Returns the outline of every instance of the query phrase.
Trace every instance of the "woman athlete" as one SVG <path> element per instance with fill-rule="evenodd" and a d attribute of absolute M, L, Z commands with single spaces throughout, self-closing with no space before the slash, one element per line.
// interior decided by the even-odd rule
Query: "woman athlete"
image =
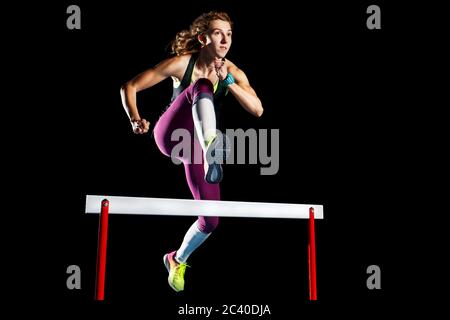
<path fill-rule="evenodd" d="M 194 199 L 209 200 L 220 200 L 220 192 L 219 183 L 222 178 L 222 169 L 219 163 L 209 156 L 219 152 L 220 139 L 216 133 L 216 116 L 224 96 L 230 91 L 244 109 L 258 118 L 263 114 L 262 104 L 249 82 L 244 72 L 225 57 L 229 50 L 232 42 L 232 22 L 225 12 L 209 12 L 201 15 L 191 24 L 190 29 L 179 32 L 171 43 L 174 56 L 162 61 L 154 67 L 140 74 L 122 86 L 121 93 L 123 106 L 130 120 L 133 132 L 137 134 L 148 133 L 150 123 L 139 115 L 136 99 L 137 92 L 151 87 L 169 77 L 173 79 L 173 96 L 170 104 L 157 122 L 153 130 L 156 143 L 162 153 L 170 157 L 177 142 L 171 140 L 171 133 L 177 129 L 187 130 L 191 135 L 191 150 L 202 150 L 202 161 L 192 161 L 192 155 L 185 155 L 177 157 L 184 165 L 187 182 Z M 184 290 L 184 274 L 187 266 L 186 262 L 191 253 L 203 243 L 218 225 L 219 218 L 199 216 L 186 233 L 179 249 L 163 256 L 164 263 L 169 273 L 168 280 L 170 286 L 176 291 Z"/>

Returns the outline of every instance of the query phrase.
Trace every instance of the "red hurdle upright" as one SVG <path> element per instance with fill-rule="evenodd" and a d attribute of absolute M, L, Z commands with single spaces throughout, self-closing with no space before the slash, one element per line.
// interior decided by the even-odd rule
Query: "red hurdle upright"
<path fill-rule="evenodd" d="M 316 272 L 316 258 L 315 239 L 314 208 L 311 207 L 309 210 L 309 233 L 308 254 L 309 276 L 309 294 L 310 300 L 317 300 L 317 295 Z"/>
<path fill-rule="evenodd" d="M 108 225 L 109 203 L 108 199 L 103 199 L 101 206 L 101 213 L 99 219 L 98 245 L 97 252 L 97 261 L 96 284 L 96 293 L 95 300 L 104 300 L 105 279 L 106 271 L 106 259 L 107 247 Z"/>

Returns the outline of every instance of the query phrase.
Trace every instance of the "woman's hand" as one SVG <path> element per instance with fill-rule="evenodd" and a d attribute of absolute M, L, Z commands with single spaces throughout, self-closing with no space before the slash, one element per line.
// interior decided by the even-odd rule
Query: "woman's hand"
<path fill-rule="evenodd" d="M 134 133 L 137 134 L 143 134 L 148 132 L 150 125 L 150 123 L 145 119 L 141 119 L 139 120 L 135 120 L 131 121 L 132 128 Z"/>
<path fill-rule="evenodd" d="M 216 56 L 215 61 L 215 70 L 218 77 L 222 82 L 226 77 L 228 72 L 226 65 L 225 67 L 225 58 L 217 58 Z"/>

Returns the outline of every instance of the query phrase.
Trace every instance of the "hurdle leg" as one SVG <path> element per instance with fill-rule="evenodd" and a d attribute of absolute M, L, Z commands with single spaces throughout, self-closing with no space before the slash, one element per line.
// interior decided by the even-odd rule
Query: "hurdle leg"
<path fill-rule="evenodd" d="M 97 252 L 97 258 L 96 281 L 96 287 L 95 300 L 99 300 L 103 301 L 104 299 L 105 278 L 106 272 L 106 257 L 107 247 L 108 225 L 109 203 L 108 199 L 104 199 L 101 204 L 101 213 L 99 219 L 98 245 Z"/>
<path fill-rule="evenodd" d="M 309 210 L 309 232 L 308 255 L 309 277 L 309 296 L 310 300 L 317 300 L 317 295 L 316 272 L 316 256 L 315 243 L 315 239 L 314 208 L 311 207 Z"/>

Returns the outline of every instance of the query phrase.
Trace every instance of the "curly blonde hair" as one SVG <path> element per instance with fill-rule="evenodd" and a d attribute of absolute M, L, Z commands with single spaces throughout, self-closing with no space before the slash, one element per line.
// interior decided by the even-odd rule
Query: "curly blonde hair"
<path fill-rule="evenodd" d="M 183 30 L 177 33 L 174 40 L 171 43 L 172 54 L 173 53 L 179 56 L 186 54 L 194 53 L 199 51 L 201 47 L 201 43 L 198 41 L 197 36 L 201 34 L 206 33 L 209 29 L 211 21 L 216 20 L 222 20 L 230 23 L 231 28 L 233 24 L 228 14 L 224 12 L 211 11 L 207 13 L 204 13 L 195 19 L 193 23 L 190 26 L 189 30 Z"/>

